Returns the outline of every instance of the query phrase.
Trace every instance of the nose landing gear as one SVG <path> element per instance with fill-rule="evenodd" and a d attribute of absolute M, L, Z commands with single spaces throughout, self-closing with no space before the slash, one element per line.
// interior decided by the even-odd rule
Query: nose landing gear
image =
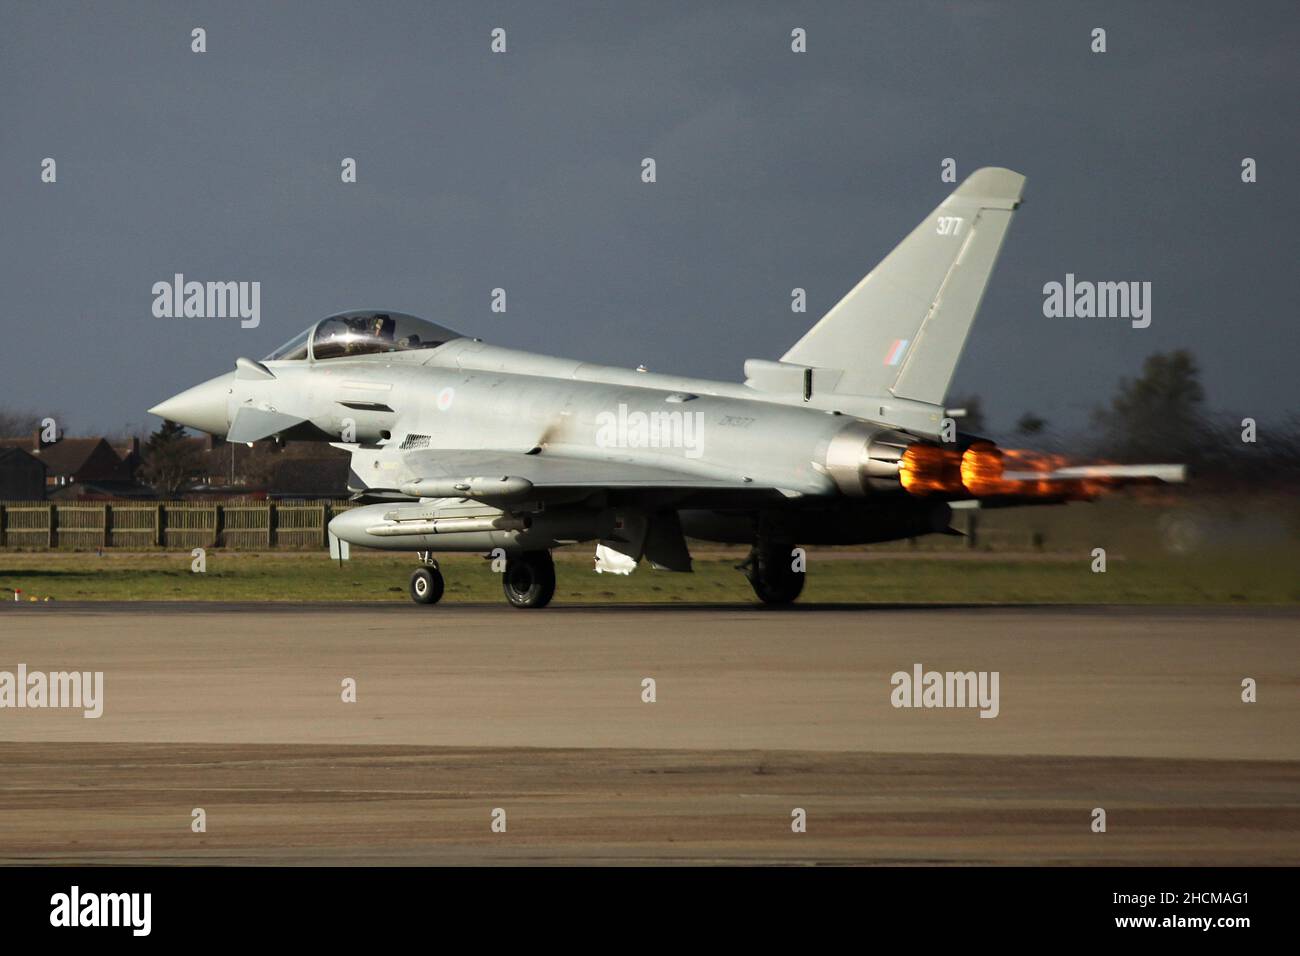
<path fill-rule="evenodd" d="M 412 573 L 409 584 L 409 592 L 412 599 L 415 603 L 430 605 L 435 604 L 443 597 L 445 582 L 436 562 L 428 558 L 428 563 L 424 566 L 417 569 Z"/>

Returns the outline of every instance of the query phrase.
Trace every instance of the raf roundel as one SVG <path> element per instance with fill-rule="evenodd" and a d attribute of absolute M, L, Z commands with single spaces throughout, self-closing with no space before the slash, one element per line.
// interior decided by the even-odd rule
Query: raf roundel
<path fill-rule="evenodd" d="M 454 389 L 449 386 L 440 391 L 437 398 L 437 406 L 440 411 L 445 411 L 449 410 L 454 401 L 455 393 Z"/>

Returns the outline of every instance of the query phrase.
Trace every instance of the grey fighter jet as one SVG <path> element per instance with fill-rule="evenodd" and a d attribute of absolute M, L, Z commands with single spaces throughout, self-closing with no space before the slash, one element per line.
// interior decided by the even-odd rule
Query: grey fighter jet
<path fill-rule="evenodd" d="M 656 569 L 690 572 L 687 538 L 751 545 L 743 569 L 760 601 L 778 605 L 796 600 L 804 582 L 799 546 L 872 543 L 949 532 L 953 506 L 1040 504 L 1092 497 L 1101 487 L 1130 481 L 1182 481 L 1179 465 L 1070 467 L 1049 458 L 1011 454 L 957 427 L 961 411 L 945 407 L 946 392 L 1022 191 L 1025 177 L 1006 169 L 985 167 L 972 174 L 778 360 L 748 359 L 742 385 L 602 366 L 499 347 L 404 313 L 369 309 L 326 317 L 260 361 L 239 357 L 235 369 L 154 406 L 152 414 L 240 443 L 270 438 L 329 441 L 351 451 L 350 487 L 359 505 L 333 518 L 329 527 L 332 549 L 344 557 L 349 544 L 419 554 L 409 591 L 417 603 L 436 604 L 444 587 L 434 554 L 461 551 L 496 555 L 509 603 L 522 608 L 545 607 L 556 588 L 551 548 L 595 541 L 597 570 L 626 573 L 644 558 Z"/>

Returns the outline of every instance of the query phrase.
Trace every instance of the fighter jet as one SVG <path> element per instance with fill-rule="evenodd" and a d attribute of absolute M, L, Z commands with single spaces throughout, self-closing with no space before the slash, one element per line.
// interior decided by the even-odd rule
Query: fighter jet
<path fill-rule="evenodd" d="M 597 365 L 500 347 L 402 312 L 355 310 L 324 318 L 260 361 L 239 357 L 234 369 L 150 408 L 151 414 L 240 443 L 268 439 L 329 441 L 351 452 L 349 486 L 357 506 L 334 517 L 328 528 L 334 555 L 346 558 L 349 545 L 415 552 L 420 560 L 408 583 L 413 601 L 435 605 L 445 588 L 435 554 L 474 551 L 497 557 L 509 604 L 540 609 L 551 600 L 557 583 L 551 548 L 596 542 L 596 570 L 627 573 L 644 559 L 655 569 L 690 572 L 689 539 L 750 545 L 743 570 L 760 602 L 782 605 L 796 600 L 805 582 L 801 546 L 866 544 L 949 532 L 954 507 L 1055 503 L 1094 496 L 1100 487 L 1135 481 L 1181 481 L 1178 465 L 1069 467 L 1050 458 L 1006 454 L 992 442 L 959 429 L 960 410 L 945 407 L 946 393 L 1026 180 L 1007 168 L 982 168 L 966 180 L 778 360 L 750 358 L 739 384 Z"/>

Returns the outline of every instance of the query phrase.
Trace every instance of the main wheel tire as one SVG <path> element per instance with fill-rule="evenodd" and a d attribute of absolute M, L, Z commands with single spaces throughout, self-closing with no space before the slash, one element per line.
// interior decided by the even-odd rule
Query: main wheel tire
<path fill-rule="evenodd" d="M 512 606 L 519 608 L 541 608 L 546 606 L 553 597 L 556 585 L 554 564 L 549 551 L 534 551 L 508 558 L 502 578 L 505 596 Z"/>
<path fill-rule="evenodd" d="M 773 547 L 751 554 L 747 576 L 753 590 L 761 602 L 770 605 L 786 605 L 794 602 L 801 594 L 805 581 L 806 574 L 792 569 L 791 548 L 779 548 Z"/>
<path fill-rule="evenodd" d="M 415 603 L 429 605 L 436 604 L 443 595 L 445 586 L 443 577 L 438 569 L 433 567 L 421 567 L 413 572 L 410 579 L 409 590 L 411 598 Z"/>

